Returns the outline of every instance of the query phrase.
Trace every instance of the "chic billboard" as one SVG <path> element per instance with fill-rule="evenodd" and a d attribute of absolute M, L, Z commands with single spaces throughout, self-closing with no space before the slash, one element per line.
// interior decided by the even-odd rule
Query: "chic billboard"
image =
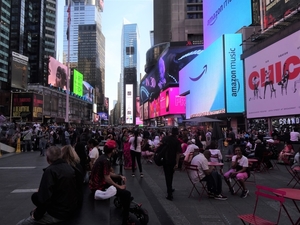
<path fill-rule="evenodd" d="M 48 72 L 49 72 L 48 77 L 48 84 L 61 89 L 64 90 L 68 89 L 67 88 L 67 73 L 68 67 L 64 65 L 52 57 L 50 55 L 49 59 Z"/>
<path fill-rule="evenodd" d="M 242 51 L 240 44 L 242 39 L 241 34 L 227 34 L 229 35 L 224 35 L 218 39 L 206 49 L 197 57 L 180 71 L 180 94 L 185 93 L 190 93 L 187 97 L 189 102 L 186 111 L 186 115 L 192 117 L 197 117 L 218 114 L 227 112 L 232 113 L 244 112 L 243 70 L 243 65 L 240 59 L 240 55 Z"/>
<path fill-rule="evenodd" d="M 179 93 L 179 88 L 169 88 L 160 93 L 160 116 L 168 115 L 171 114 L 185 114 L 186 106 L 186 101 L 185 96 L 180 96 Z"/>
<path fill-rule="evenodd" d="M 267 117 L 285 115 L 299 114 L 300 108 L 300 31 L 298 31 L 293 34 L 277 42 L 249 57 L 245 59 L 245 71 L 247 118 Z"/>
<path fill-rule="evenodd" d="M 205 49 L 222 35 L 225 34 L 235 33 L 244 26 L 248 26 L 252 24 L 252 0 L 238 0 L 234 1 L 230 0 L 203 0 L 203 19 L 204 41 L 204 47 Z"/>

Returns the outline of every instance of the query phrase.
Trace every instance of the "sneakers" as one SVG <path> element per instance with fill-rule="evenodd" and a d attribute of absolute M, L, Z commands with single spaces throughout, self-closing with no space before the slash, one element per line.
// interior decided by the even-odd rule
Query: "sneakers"
<path fill-rule="evenodd" d="M 215 196 L 212 192 L 208 192 L 208 197 L 211 198 L 215 198 Z"/>
<path fill-rule="evenodd" d="M 216 195 L 215 194 L 214 199 L 219 200 L 227 200 L 227 197 L 222 195 L 223 194 L 218 194 L 220 195 Z"/>
<path fill-rule="evenodd" d="M 229 190 L 232 195 L 236 194 L 235 189 L 234 188 L 230 188 Z"/>
<path fill-rule="evenodd" d="M 241 198 L 246 198 L 248 196 L 249 192 L 249 190 L 244 190 L 241 195 Z"/>
<path fill-rule="evenodd" d="M 143 173 L 141 173 L 140 176 L 142 179 L 144 177 Z"/>
<path fill-rule="evenodd" d="M 133 177 L 135 177 L 135 174 L 130 175 Z"/>

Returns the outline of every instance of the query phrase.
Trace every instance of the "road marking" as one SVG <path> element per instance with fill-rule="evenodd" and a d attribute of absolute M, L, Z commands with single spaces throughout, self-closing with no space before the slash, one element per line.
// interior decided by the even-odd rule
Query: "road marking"
<path fill-rule="evenodd" d="M 0 167 L 0 169 L 34 169 L 37 167 Z"/>
<path fill-rule="evenodd" d="M 12 193 L 28 193 L 37 192 L 38 189 L 16 189 L 11 192 Z"/>

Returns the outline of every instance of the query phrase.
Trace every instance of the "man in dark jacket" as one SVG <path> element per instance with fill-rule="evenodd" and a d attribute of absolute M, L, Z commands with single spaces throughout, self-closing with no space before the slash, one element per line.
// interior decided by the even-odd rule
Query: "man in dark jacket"
<path fill-rule="evenodd" d="M 166 136 L 162 141 L 162 142 L 167 144 L 166 154 L 164 159 L 163 166 L 165 177 L 167 189 L 167 194 L 166 199 L 167 199 L 171 201 L 173 200 L 173 192 L 174 190 L 172 186 L 174 170 L 178 167 L 178 163 L 181 151 L 181 144 L 177 137 L 178 135 L 178 128 L 174 127 L 170 136 Z"/>
<path fill-rule="evenodd" d="M 30 216 L 26 219 L 21 220 L 17 225 L 26 225 L 49 224 L 54 224 L 71 218 L 78 207 L 78 202 L 76 181 L 74 169 L 63 160 L 61 158 L 61 149 L 55 146 L 50 146 L 46 152 L 47 160 L 50 165 L 45 169 L 39 187 L 38 192 L 34 193 L 31 198 L 36 207 L 32 212 L 31 210 Z"/>

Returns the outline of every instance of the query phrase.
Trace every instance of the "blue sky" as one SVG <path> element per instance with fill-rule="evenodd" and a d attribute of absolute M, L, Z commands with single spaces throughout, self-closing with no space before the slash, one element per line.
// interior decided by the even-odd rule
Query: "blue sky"
<path fill-rule="evenodd" d="M 150 46 L 150 31 L 153 30 L 153 0 L 104 0 L 104 9 L 102 15 L 102 31 L 105 37 L 106 42 L 105 49 L 105 75 L 106 73 L 105 82 L 105 96 L 109 98 L 109 109 L 111 110 L 113 106 L 113 100 L 117 100 L 117 83 L 119 80 L 121 69 L 121 36 L 123 21 L 125 19 L 131 23 L 137 23 L 140 36 L 140 71 L 144 76 L 144 67 L 146 60 L 145 55 Z M 63 50 L 62 41 L 65 36 L 63 33 L 63 23 L 58 22 L 59 25 L 57 35 L 59 52 Z M 60 0 L 58 2 L 58 21 L 63 21 L 64 7 L 64 1 Z M 59 57 L 60 57 L 59 61 L 62 61 L 62 52 Z"/>

